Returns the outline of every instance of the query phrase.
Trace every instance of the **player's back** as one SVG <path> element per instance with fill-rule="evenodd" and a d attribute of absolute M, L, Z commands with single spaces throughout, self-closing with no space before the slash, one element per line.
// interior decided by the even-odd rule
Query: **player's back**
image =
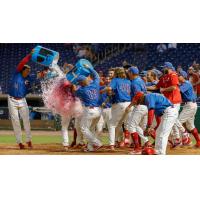
<path fill-rule="evenodd" d="M 113 103 L 126 102 L 130 102 L 131 100 L 131 95 L 130 97 L 131 89 L 131 84 L 130 80 L 121 78 L 116 78 L 112 79 L 112 80 L 110 84 L 110 88 L 111 87 L 114 93 L 113 99 Z"/>
<path fill-rule="evenodd" d="M 150 93 L 146 95 L 145 96 L 145 105 L 147 105 L 148 109 L 155 109 L 155 113 L 157 116 L 161 116 L 166 108 L 170 106 L 173 106 L 171 102 L 164 96 L 162 94 L 154 93 Z"/>
<path fill-rule="evenodd" d="M 76 94 L 82 101 L 85 106 L 90 107 L 88 106 L 93 107 L 91 106 L 95 107 L 98 107 L 99 105 L 99 86 L 95 83 L 93 81 L 87 86 L 81 87 L 77 90 Z"/>
<path fill-rule="evenodd" d="M 131 97 L 135 96 L 136 92 L 142 92 L 146 93 L 147 92 L 145 82 L 139 77 L 136 78 L 132 80 L 131 81 Z"/>

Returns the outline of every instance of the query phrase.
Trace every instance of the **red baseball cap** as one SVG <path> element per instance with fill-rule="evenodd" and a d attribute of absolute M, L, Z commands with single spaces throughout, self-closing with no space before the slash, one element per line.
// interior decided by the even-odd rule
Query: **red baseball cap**
<path fill-rule="evenodd" d="M 132 101 L 132 103 L 137 104 L 138 102 L 141 98 L 142 96 L 143 98 L 144 94 L 143 92 L 137 92 L 133 98 Z"/>

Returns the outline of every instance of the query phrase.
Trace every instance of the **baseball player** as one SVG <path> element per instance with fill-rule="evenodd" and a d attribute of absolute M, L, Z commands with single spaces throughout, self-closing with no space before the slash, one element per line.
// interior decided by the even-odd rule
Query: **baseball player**
<path fill-rule="evenodd" d="M 187 76 L 188 75 L 183 72 L 185 71 L 181 71 L 179 74 L 180 89 L 182 97 L 184 104 L 183 109 L 180 114 L 179 116 L 179 120 L 181 124 L 187 123 L 186 124 L 186 128 L 191 132 L 194 137 L 196 141 L 196 145 L 195 146 L 199 148 L 200 146 L 200 139 L 198 134 L 198 130 L 196 129 L 194 124 L 195 116 L 197 110 L 196 95 L 193 89 L 193 87 L 190 81 L 186 80 Z M 183 145 L 187 145 L 191 143 L 190 136 L 189 138 L 185 130 L 183 130 L 183 140 L 182 141 Z M 185 136 L 184 134 L 185 132 L 186 134 Z"/>
<path fill-rule="evenodd" d="M 101 121 L 100 119 L 97 125 L 97 131 L 98 133 L 102 132 L 104 124 L 108 126 L 106 127 L 109 127 L 109 121 L 111 118 L 111 103 L 109 99 L 108 99 L 109 97 L 107 93 L 102 93 L 102 94 L 100 93 L 99 103 L 101 107 L 102 118 L 103 120 Z M 105 87 L 109 85 L 111 81 L 109 77 L 106 77 L 104 83 L 105 85 L 100 87 L 100 91 L 104 89 L 105 89 Z"/>
<path fill-rule="evenodd" d="M 20 115 L 23 121 L 23 123 L 26 135 L 26 142 L 28 146 L 28 148 L 32 148 L 31 135 L 29 116 L 29 109 L 25 98 L 28 93 L 29 93 L 30 85 L 30 81 L 29 77 L 30 71 L 30 66 L 26 65 L 32 57 L 33 51 L 25 57 L 18 65 L 10 83 L 9 93 L 8 98 L 8 104 L 9 112 L 11 119 L 14 131 L 16 137 L 16 141 L 19 146 L 20 150 L 25 148 L 25 146 L 22 141 L 22 134 L 19 115 Z"/>
<path fill-rule="evenodd" d="M 99 107 L 99 89 L 100 79 L 98 74 L 94 69 L 90 68 L 88 68 L 88 69 L 93 77 L 93 81 L 88 77 L 81 75 L 76 79 L 79 83 L 81 87 L 80 86 L 77 90 L 76 86 L 74 86 L 74 89 L 76 96 L 80 98 L 84 106 L 84 109 L 82 117 L 81 116 L 80 127 L 81 131 L 85 137 L 88 141 L 87 149 L 84 150 L 87 151 L 96 151 L 102 147 L 102 144 L 95 134 L 95 128 L 100 118 L 101 112 L 100 108 Z"/>
<path fill-rule="evenodd" d="M 153 70 L 149 70 L 148 72 L 147 70 L 147 79 L 146 86 L 150 86 L 157 85 L 158 81 L 159 81 L 156 74 Z"/>
<path fill-rule="evenodd" d="M 160 89 L 160 92 L 163 93 L 166 98 L 168 98 L 177 110 L 179 113 L 180 107 L 180 105 L 182 101 L 179 86 L 179 82 L 178 77 L 172 64 L 173 63 L 167 62 L 165 62 L 163 67 L 164 69 L 164 74 L 160 79 L 157 85 L 155 86 L 148 87 L 148 90 L 154 89 L 152 90 Z M 174 147 L 181 145 L 181 140 L 179 130 L 181 130 L 182 127 L 180 123 L 177 118 L 175 125 L 173 128 L 173 139 Z"/>
<path fill-rule="evenodd" d="M 139 153 L 141 153 L 141 151 L 138 134 L 142 139 L 144 141 L 145 145 L 149 145 L 148 139 L 149 138 L 144 136 L 144 132 L 142 132 L 146 129 L 147 121 L 147 112 L 148 114 L 147 106 L 143 105 L 136 105 L 132 111 L 128 119 L 128 130 L 131 135 L 132 139 L 134 143 L 134 150 L 136 154 Z M 141 92 L 146 93 L 146 87 L 144 82 L 139 76 L 139 71 L 137 67 L 130 67 L 128 71 L 128 74 L 131 81 L 131 98 L 133 98 L 137 92 Z M 128 112 L 129 108 L 127 111 Z M 130 138 L 125 138 L 128 139 Z"/>
<path fill-rule="evenodd" d="M 178 112 L 176 108 L 173 105 L 167 98 L 160 94 L 155 93 L 145 94 L 142 92 L 137 92 L 132 101 L 132 103 L 129 107 L 129 108 L 134 105 L 146 105 L 148 109 L 148 119 L 147 126 L 145 132 L 149 134 L 151 130 L 151 126 L 153 121 L 154 115 L 159 116 L 161 117 L 161 121 L 158 128 L 157 127 L 156 135 L 155 148 L 156 154 L 166 154 L 166 150 L 168 141 L 168 138 L 176 120 L 178 116 Z"/>
<path fill-rule="evenodd" d="M 123 122 L 125 125 L 125 129 L 127 129 L 127 115 L 123 118 L 125 111 L 126 107 L 130 104 L 131 98 L 130 94 L 131 92 L 131 81 L 126 78 L 126 74 L 124 69 L 122 68 L 117 68 L 115 71 L 115 79 L 114 77 L 108 87 L 105 88 L 103 92 L 108 91 L 106 92 L 111 92 L 111 90 L 113 94 L 112 98 L 111 117 L 109 124 L 109 143 L 112 149 L 114 149 L 114 145 L 119 146 L 119 144 L 123 139 L 123 134 L 121 134 L 121 129 Z"/>

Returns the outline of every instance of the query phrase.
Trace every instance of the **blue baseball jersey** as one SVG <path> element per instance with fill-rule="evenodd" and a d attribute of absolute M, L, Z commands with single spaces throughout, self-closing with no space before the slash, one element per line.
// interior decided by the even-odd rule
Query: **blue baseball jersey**
<path fill-rule="evenodd" d="M 89 69 L 94 79 L 90 83 L 89 85 L 85 86 L 80 86 L 80 87 L 76 92 L 76 96 L 79 97 L 84 105 L 84 106 L 89 107 L 99 107 L 99 96 L 100 88 L 99 83 L 100 85 L 100 79 L 98 74 L 94 69 L 90 68 Z"/>
<path fill-rule="evenodd" d="M 10 96 L 18 98 L 23 98 L 29 93 L 30 85 L 28 82 L 30 82 L 30 78 L 29 76 L 25 78 L 24 78 L 20 72 L 15 72 L 13 76 L 9 85 L 10 85 L 9 90 L 9 92 L 8 92 Z"/>
<path fill-rule="evenodd" d="M 146 88 L 145 83 L 140 77 L 138 77 L 132 80 L 131 81 L 131 98 L 133 98 L 137 92 L 142 92 L 146 93 L 147 92 Z"/>
<path fill-rule="evenodd" d="M 148 93 L 150 94 L 145 95 L 145 101 L 144 99 L 145 104 L 148 108 L 148 110 L 153 109 L 155 110 L 155 115 L 157 116 L 161 116 L 163 114 L 165 109 L 173 105 L 172 104 L 166 97 L 165 98 L 162 94 L 152 93 Z"/>
<path fill-rule="evenodd" d="M 183 102 L 195 102 L 196 100 L 196 94 L 194 92 L 192 84 L 188 81 L 187 80 L 179 86 L 180 89 Z"/>
<path fill-rule="evenodd" d="M 147 87 L 157 85 L 158 82 L 156 81 L 152 81 L 154 82 L 146 82 L 146 85 Z"/>
<path fill-rule="evenodd" d="M 154 82 L 146 82 L 146 87 L 154 86 L 157 85 L 158 82 L 156 81 L 152 81 Z M 158 88 L 157 90 L 149 91 L 152 93 L 160 93 L 160 90 Z"/>
<path fill-rule="evenodd" d="M 109 85 L 112 89 L 114 93 L 113 97 L 112 98 L 112 103 L 129 102 L 131 101 L 131 95 L 130 97 L 131 91 L 131 84 L 130 80 L 121 78 L 114 78 Z"/>
<path fill-rule="evenodd" d="M 104 94 L 100 94 L 99 103 L 99 105 L 102 105 L 107 99 L 109 97 L 107 93 L 102 93 Z M 112 102 L 108 101 L 103 108 L 111 108 L 111 103 Z M 101 85 L 100 90 L 102 90 L 106 87 L 104 86 L 102 86 Z"/>

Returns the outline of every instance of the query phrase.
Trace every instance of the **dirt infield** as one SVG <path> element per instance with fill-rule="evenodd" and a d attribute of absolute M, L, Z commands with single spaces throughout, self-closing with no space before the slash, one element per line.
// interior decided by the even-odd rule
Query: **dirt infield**
<path fill-rule="evenodd" d="M 35 144 L 33 149 L 29 150 L 30 149 L 21 150 L 20 151 L 16 145 L 9 145 L 1 144 L 0 147 L 0 155 L 128 155 L 131 149 L 127 148 L 121 149 L 117 149 L 113 152 L 110 151 L 105 148 L 103 148 L 100 150 L 94 153 L 95 152 L 83 152 L 79 149 L 75 149 L 71 148 L 67 153 L 60 144 Z M 168 155 L 200 155 L 200 149 L 186 148 L 177 148 L 179 149 L 172 150 L 168 149 Z"/>
<path fill-rule="evenodd" d="M 112 152 L 105 148 L 103 148 L 96 152 L 82 152 L 81 149 L 77 149 L 71 148 L 67 153 L 64 149 L 60 143 L 53 143 L 55 142 L 50 143 L 46 143 L 42 141 L 36 144 L 34 144 L 34 148 L 30 150 L 30 149 L 19 150 L 17 145 L 14 143 L 1 143 L 1 136 L 4 135 L 9 135 L 14 138 L 12 131 L 0 131 L 0 155 L 128 155 L 131 150 L 130 148 L 117 149 L 113 152 Z M 172 149 L 168 148 L 167 153 L 169 155 L 200 155 L 200 149 L 197 149 L 192 146 L 188 147 L 181 147 L 174 149 Z M 52 135 L 61 137 L 59 132 L 41 131 L 33 131 L 32 134 L 33 134 L 33 138 L 37 136 L 52 136 Z"/>

